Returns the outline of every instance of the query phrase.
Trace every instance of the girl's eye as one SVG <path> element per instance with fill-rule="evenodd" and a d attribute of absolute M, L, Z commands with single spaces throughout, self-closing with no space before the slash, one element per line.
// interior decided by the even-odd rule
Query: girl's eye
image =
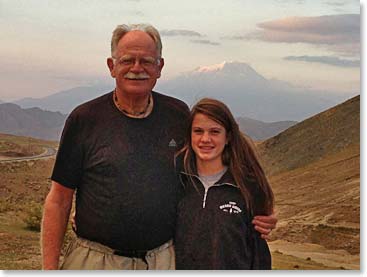
<path fill-rule="evenodd" d="M 193 133 L 197 134 L 201 134 L 203 131 L 199 129 L 195 129 L 194 128 Z"/>

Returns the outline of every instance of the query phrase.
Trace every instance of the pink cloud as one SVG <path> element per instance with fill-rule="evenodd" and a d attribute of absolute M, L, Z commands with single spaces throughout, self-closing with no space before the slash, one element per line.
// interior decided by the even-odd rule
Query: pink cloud
<path fill-rule="evenodd" d="M 330 50 L 338 52 L 345 55 L 359 53 L 360 51 L 360 14 L 347 14 L 343 15 L 335 15 L 312 17 L 291 17 L 259 23 L 257 26 L 262 29 L 243 36 L 233 37 L 236 39 L 255 39 L 269 42 L 280 43 L 307 43 L 317 45 L 327 45 Z"/>

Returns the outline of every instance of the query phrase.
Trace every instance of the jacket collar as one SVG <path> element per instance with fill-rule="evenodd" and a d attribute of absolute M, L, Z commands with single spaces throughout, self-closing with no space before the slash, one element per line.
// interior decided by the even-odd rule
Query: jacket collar
<path fill-rule="evenodd" d="M 228 168 L 225 173 L 223 175 L 213 186 L 229 185 L 234 187 L 239 188 L 239 187 L 235 182 L 233 177 Z M 185 177 L 184 176 L 188 178 L 191 177 L 200 182 L 201 182 L 197 173 L 195 174 L 190 174 L 186 172 L 182 171 L 180 173 L 181 177 Z"/>

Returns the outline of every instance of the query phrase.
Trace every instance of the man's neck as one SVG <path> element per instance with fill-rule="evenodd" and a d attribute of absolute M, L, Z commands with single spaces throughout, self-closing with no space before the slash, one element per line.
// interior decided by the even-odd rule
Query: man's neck
<path fill-rule="evenodd" d="M 128 116 L 133 117 L 145 117 L 151 113 L 153 106 L 153 97 L 151 96 L 151 92 L 141 95 L 127 95 L 116 89 L 113 96 L 115 104 L 119 110 Z"/>

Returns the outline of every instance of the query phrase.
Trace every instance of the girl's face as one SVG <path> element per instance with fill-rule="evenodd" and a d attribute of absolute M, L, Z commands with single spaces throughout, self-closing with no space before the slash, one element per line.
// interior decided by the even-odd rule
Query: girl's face
<path fill-rule="evenodd" d="M 194 116 L 192 124 L 191 135 L 191 144 L 192 148 L 196 155 L 196 159 L 197 163 L 211 163 L 215 166 L 216 165 L 222 165 L 222 153 L 224 149 L 227 142 L 227 136 L 225 128 L 221 125 L 203 114 L 199 113 Z"/>

